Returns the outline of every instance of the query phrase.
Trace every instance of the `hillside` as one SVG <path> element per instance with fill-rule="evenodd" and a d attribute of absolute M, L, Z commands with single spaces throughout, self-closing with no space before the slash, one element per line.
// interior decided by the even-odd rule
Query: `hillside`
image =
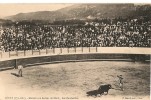
<path fill-rule="evenodd" d="M 130 17 L 148 16 L 150 17 L 151 15 L 151 6 L 149 5 L 143 5 L 125 4 L 77 4 L 67 7 L 54 11 L 42 11 L 26 13 L 21 13 L 11 16 L 6 17 L 6 19 L 15 20 L 13 21 L 26 20 L 46 20 L 53 21 L 57 20 L 72 19 L 85 19 L 102 18 L 115 18 L 120 16 L 121 17 L 125 17 L 123 18 Z"/>

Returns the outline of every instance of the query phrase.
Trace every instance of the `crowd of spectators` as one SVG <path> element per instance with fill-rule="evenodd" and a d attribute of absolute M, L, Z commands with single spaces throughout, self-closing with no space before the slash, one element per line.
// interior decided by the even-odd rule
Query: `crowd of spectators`
<path fill-rule="evenodd" d="M 7 51 L 22 50 L 40 49 L 51 48 L 61 48 L 82 47 L 150 47 L 151 39 L 151 22 L 149 21 L 139 21 L 136 19 L 131 19 L 133 20 L 122 21 L 118 21 L 114 22 L 110 21 L 110 23 L 100 22 L 86 22 L 85 25 L 25 25 L 27 24 L 20 25 L 16 25 L 18 24 L 8 27 L 3 27 L 3 25 L 0 29 L 0 41 L 1 49 L 2 49 L 7 52 Z"/>

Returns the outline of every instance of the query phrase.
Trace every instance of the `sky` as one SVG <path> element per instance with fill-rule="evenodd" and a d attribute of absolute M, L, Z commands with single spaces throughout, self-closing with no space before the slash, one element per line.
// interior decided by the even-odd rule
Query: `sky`
<path fill-rule="evenodd" d="M 38 4 L 24 4 L 26 3 L 22 4 L 24 3 L 20 4 L 7 4 L 3 3 L 5 4 L 0 4 L 0 18 L 6 17 L 7 16 L 14 15 L 18 13 L 25 13 L 29 12 L 44 11 L 51 11 L 63 8 L 69 6 L 74 5 L 72 4 L 50 4 L 48 3 L 46 4 L 47 3 L 43 4 L 45 3 L 41 4 L 36 3 Z"/>

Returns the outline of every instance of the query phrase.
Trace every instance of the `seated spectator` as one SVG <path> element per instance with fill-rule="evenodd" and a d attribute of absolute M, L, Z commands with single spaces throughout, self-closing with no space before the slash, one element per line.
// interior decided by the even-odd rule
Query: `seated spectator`
<path fill-rule="evenodd" d="M 151 33 L 151 26 L 150 24 L 151 22 L 139 21 L 139 19 L 133 19 L 125 21 L 115 20 L 111 21 L 110 19 L 103 19 L 99 22 L 87 22 L 85 23 L 87 24 L 78 26 L 79 25 L 19 25 L 18 28 L 14 26 L 10 27 L 2 27 L 0 31 L 0 36 L 1 48 L 3 48 L 6 52 L 10 51 L 19 50 L 43 49 L 52 47 L 55 48 L 60 48 L 81 47 L 94 47 L 98 46 L 109 47 L 150 47 L 150 42 L 151 36 L 150 31 Z"/>

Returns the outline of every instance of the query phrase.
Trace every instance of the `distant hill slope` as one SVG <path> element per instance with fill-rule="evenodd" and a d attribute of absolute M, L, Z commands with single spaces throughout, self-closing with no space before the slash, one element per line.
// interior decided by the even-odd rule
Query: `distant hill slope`
<path fill-rule="evenodd" d="M 115 18 L 120 16 L 121 17 L 132 17 L 147 16 L 151 17 L 151 6 L 149 5 L 143 5 L 125 4 L 77 4 L 67 7 L 54 11 L 42 11 L 26 13 L 21 13 L 11 16 L 6 17 L 6 19 L 15 20 L 13 21 L 26 20 L 47 20 L 52 21 L 56 20 L 73 19 L 83 19 L 104 18 Z"/>

